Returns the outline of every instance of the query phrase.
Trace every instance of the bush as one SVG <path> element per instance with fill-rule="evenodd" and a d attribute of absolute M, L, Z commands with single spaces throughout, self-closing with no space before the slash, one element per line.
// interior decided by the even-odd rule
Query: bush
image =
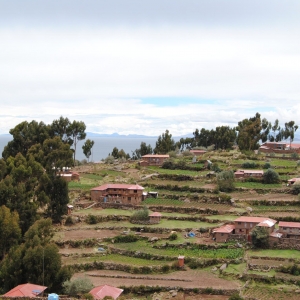
<path fill-rule="evenodd" d="M 244 162 L 242 165 L 243 168 L 246 168 L 253 169 L 258 167 L 258 164 L 254 162 L 248 161 L 249 162 Z"/>
<path fill-rule="evenodd" d="M 138 236 L 131 234 L 127 235 L 120 235 L 115 237 L 114 240 L 115 243 L 128 243 L 135 242 L 139 239 Z"/>
<path fill-rule="evenodd" d="M 106 157 L 104 161 L 106 164 L 113 164 L 115 160 L 115 158 L 114 157 L 110 155 L 111 156 Z"/>
<path fill-rule="evenodd" d="M 291 158 L 295 159 L 299 159 L 299 154 L 295 152 L 291 154 Z"/>
<path fill-rule="evenodd" d="M 91 224 L 97 224 L 98 222 L 97 217 L 94 215 L 89 214 L 86 218 L 86 223 Z"/>
<path fill-rule="evenodd" d="M 145 205 L 142 210 L 139 210 L 135 211 L 131 217 L 131 220 L 140 221 L 148 221 L 149 217 L 149 210 Z"/>
<path fill-rule="evenodd" d="M 252 230 L 251 234 L 252 238 L 252 243 L 255 247 L 260 248 L 268 248 L 269 244 L 269 233 L 267 228 L 259 226 L 257 226 Z"/>
<path fill-rule="evenodd" d="M 64 292 L 68 295 L 72 296 L 76 296 L 79 294 L 83 294 L 88 292 L 94 287 L 91 281 L 88 277 L 79 277 L 81 278 L 77 278 L 71 281 L 67 281 L 63 283 Z"/>
<path fill-rule="evenodd" d="M 167 161 L 166 159 L 162 165 L 162 168 L 165 169 L 175 169 L 175 164 L 173 160 L 169 159 Z"/>
<path fill-rule="evenodd" d="M 220 191 L 225 192 L 230 192 L 234 190 L 235 189 L 234 182 L 234 175 L 233 171 L 229 170 L 231 171 L 224 171 L 220 172 L 217 176 L 217 183 Z"/>
<path fill-rule="evenodd" d="M 172 241 L 176 240 L 178 237 L 177 233 L 173 233 L 169 236 L 169 240 Z"/>
<path fill-rule="evenodd" d="M 298 182 L 299 183 L 294 183 L 292 186 L 292 193 L 295 195 L 299 195 L 300 193 L 300 183 Z"/>
<path fill-rule="evenodd" d="M 242 300 L 245 298 L 242 298 L 237 292 L 235 293 L 234 294 L 230 296 L 228 300 Z"/>
<path fill-rule="evenodd" d="M 65 225 L 73 225 L 74 224 L 74 220 L 73 220 L 72 216 L 67 216 L 65 223 Z"/>
<path fill-rule="evenodd" d="M 279 183 L 280 179 L 278 174 L 277 172 L 270 168 L 266 171 L 265 172 L 263 176 L 264 182 L 264 183 L 268 184 Z"/>
<path fill-rule="evenodd" d="M 268 162 L 266 162 L 263 167 L 263 169 L 267 169 L 271 168 L 271 164 Z"/>

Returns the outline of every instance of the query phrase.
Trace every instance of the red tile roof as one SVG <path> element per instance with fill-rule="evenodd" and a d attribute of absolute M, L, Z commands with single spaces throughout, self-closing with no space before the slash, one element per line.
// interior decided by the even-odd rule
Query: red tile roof
<path fill-rule="evenodd" d="M 28 283 L 26 284 L 22 284 L 17 286 L 2 296 L 9 297 L 35 297 L 41 294 L 47 287 Z"/>
<path fill-rule="evenodd" d="M 162 214 L 158 212 L 154 212 L 149 215 L 151 217 L 161 217 L 162 215 Z"/>
<path fill-rule="evenodd" d="M 254 173 L 258 174 L 262 174 L 265 172 L 262 170 L 238 170 L 234 173 L 237 174 L 247 174 L 252 173 L 250 174 Z"/>
<path fill-rule="evenodd" d="M 106 296 L 109 296 L 113 298 L 113 299 L 117 299 L 120 296 L 123 291 L 123 289 L 121 289 L 108 285 L 102 285 L 92 289 L 89 293 L 93 295 L 94 299 L 102 299 Z"/>
<path fill-rule="evenodd" d="M 129 184 L 106 184 L 99 186 L 92 189 L 90 190 L 94 191 L 92 190 L 104 191 L 108 189 L 121 189 L 138 190 L 144 190 L 144 188 L 142 186 Z"/>
<path fill-rule="evenodd" d="M 230 233 L 235 229 L 235 225 L 231 224 L 227 224 L 229 225 L 225 225 L 218 228 L 215 228 L 213 231 L 213 233 Z"/>
<path fill-rule="evenodd" d="M 233 221 L 238 222 L 254 223 L 258 223 L 259 226 L 263 226 L 270 227 L 274 225 L 277 221 L 269 218 L 259 217 L 251 217 L 243 216 Z"/>
<path fill-rule="evenodd" d="M 286 222 L 280 221 L 278 225 L 280 226 L 278 227 L 285 227 L 296 228 L 300 228 L 300 222 Z"/>

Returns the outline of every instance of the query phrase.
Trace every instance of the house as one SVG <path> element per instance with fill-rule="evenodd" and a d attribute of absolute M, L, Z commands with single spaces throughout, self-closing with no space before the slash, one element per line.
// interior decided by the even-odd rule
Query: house
<path fill-rule="evenodd" d="M 72 172 L 68 169 L 61 171 L 57 173 L 57 176 L 63 177 L 67 182 L 74 181 L 80 181 L 80 177 L 79 173 L 75 172 Z"/>
<path fill-rule="evenodd" d="M 235 227 L 233 224 L 229 224 L 216 228 L 212 231 L 214 240 L 217 242 L 225 242 L 227 241 L 229 237 L 232 233 L 234 231 Z"/>
<path fill-rule="evenodd" d="M 286 222 L 280 221 L 279 223 L 279 227 L 278 232 L 281 233 L 284 238 L 300 238 L 300 222 Z"/>
<path fill-rule="evenodd" d="M 292 185 L 296 183 L 300 183 L 300 178 L 291 178 L 293 179 L 289 179 L 288 182 L 289 185 Z"/>
<path fill-rule="evenodd" d="M 265 227 L 271 235 L 274 231 L 277 221 L 269 218 L 259 217 L 249 217 L 243 216 L 234 220 L 234 224 L 230 224 L 226 225 L 216 228 L 212 231 L 213 235 L 216 242 L 226 242 L 230 238 L 235 236 L 237 237 L 244 236 L 246 240 L 251 241 L 251 231 L 257 226 Z"/>
<path fill-rule="evenodd" d="M 142 186 L 135 184 L 105 184 L 98 187 L 91 189 L 91 197 L 92 201 L 98 202 L 111 203 L 116 203 L 129 204 L 136 205 L 141 203 L 143 199 L 143 192 L 144 188 Z"/>
<path fill-rule="evenodd" d="M 261 145 L 258 150 L 261 152 L 268 153 L 282 153 L 280 154 L 287 153 L 294 153 L 292 152 L 300 153 L 300 144 L 293 143 L 279 142 L 266 142 Z"/>
<path fill-rule="evenodd" d="M 116 299 L 122 294 L 123 290 L 109 285 L 102 285 L 94 288 L 89 292 L 93 297 L 96 300 L 96 299 L 100 299 L 100 300 L 106 297 L 110 297 L 114 299 Z"/>
<path fill-rule="evenodd" d="M 22 284 L 17 286 L 9 291 L 5 294 L 2 296 L 7 297 L 28 297 L 32 298 L 34 297 L 41 296 L 46 288 L 48 287 L 44 286 L 27 283 L 26 284 Z"/>
<path fill-rule="evenodd" d="M 150 214 L 149 213 L 150 223 L 156 224 L 154 223 L 159 223 L 161 219 L 162 216 L 161 213 L 157 212 L 154 212 Z"/>
<path fill-rule="evenodd" d="M 190 150 L 190 154 L 191 153 L 196 156 L 200 156 L 206 153 L 208 151 L 204 150 L 192 150 L 194 149 Z"/>
<path fill-rule="evenodd" d="M 140 166 L 161 166 L 168 158 L 169 160 L 169 155 L 153 154 L 149 154 L 142 156 L 142 160 L 139 162 Z"/>
<path fill-rule="evenodd" d="M 234 174 L 235 178 L 242 178 L 255 177 L 259 177 L 257 178 L 263 177 L 264 173 L 264 171 L 262 170 L 237 170 Z"/>

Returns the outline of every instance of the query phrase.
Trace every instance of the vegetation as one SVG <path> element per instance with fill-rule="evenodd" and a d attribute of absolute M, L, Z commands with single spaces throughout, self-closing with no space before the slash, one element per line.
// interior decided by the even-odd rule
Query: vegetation
<path fill-rule="evenodd" d="M 251 232 L 252 239 L 252 243 L 255 247 L 260 248 L 267 248 L 269 245 L 269 232 L 267 228 L 265 227 L 260 226 L 256 226 Z"/>
<path fill-rule="evenodd" d="M 143 209 L 135 211 L 131 217 L 131 220 L 136 221 L 148 221 L 149 219 L 149 209 L 145 206 L 144 205 Z"/>
<path fill-rule="evenodd" d="M 235 189 L 234 182 L 234 175 L 233 171 L 229 170 L 231 171 L 223 171 L 217 174 L 217 183 L 220 191 L 225 192 L 230 192 L 234 190 Z"/>
<path fill-rule="evenodd" d="M 269 184 L 271 184 L 278 183 L 280 180 L 278 173 L 274 170 L 270 168 L 266 171 L 265 170 L 263 177 L 264 183 Z"/>
<path fill-rule="evenodd" d="M 65 294 L 74 297 L 87 293 L 91 290 L 92 290 L 94 286 L 89 278 L 85 276 L 86 277 L 80 277 L 70 281 L 65 281 L 63 284 L 63 286 Z"/>

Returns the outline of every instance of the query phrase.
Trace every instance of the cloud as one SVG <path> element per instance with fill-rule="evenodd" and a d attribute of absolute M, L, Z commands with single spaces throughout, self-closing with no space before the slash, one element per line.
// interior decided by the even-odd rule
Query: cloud
<path fill-rule="evenodd" d="M 5 133 L 21 121 L 33 119 L 49 123 L 61 115 L 86 122 L 89 131 L 108 133 L 112 132 L 157 135 L 171 127 L 176 135 L 192 132 L 195 128 L 204 127 L 210 128 L 222 124 L 235 124 L 241 119 L 252 116 L 258 111 L 273 121 L 277 118 L 282 120 L 299 119 L 300 113 L 298 102 L 300 95 L 298 80 L 300 73 L 300 42 L 298 38 L 299 18 L 296 18 L 299 1 L 291 1 L 287 4 L 280 1 L 252 1 L 247 3 L 239 1 L 138 1 L 84 1 L 43 1 L 29 0 L 25 4 L 21 1 L 0 1 L 2 9 L 0 13 L 0 97 L 1 101 L 0 132 Z M 149 103 L 145 99 L 160 99 L 165 102 L 180 98 L 182 101 L 162 106 Z"/>

